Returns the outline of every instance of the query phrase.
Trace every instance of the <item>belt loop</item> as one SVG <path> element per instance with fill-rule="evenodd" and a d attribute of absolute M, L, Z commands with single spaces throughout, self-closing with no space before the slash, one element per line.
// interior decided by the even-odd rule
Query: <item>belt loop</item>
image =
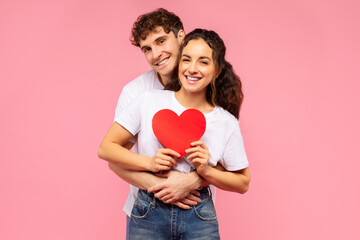
<path fill-rule="evenodd" d="M 151 204 L 154 209 L 156 204 L 156 199 L 154 195 L 152 195 L 152 199 L 150 204 Z"/>
<path fill-rule="evenodd" d="M 210 198 L 212 198 L 212 192 L 209 186 L 207 186 L 207 188 Z"/>

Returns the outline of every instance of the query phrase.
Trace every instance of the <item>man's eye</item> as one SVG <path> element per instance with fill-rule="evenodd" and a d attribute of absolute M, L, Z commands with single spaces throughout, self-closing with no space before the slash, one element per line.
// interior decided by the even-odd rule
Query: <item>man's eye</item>
<path fill-rule="evenodd" d="M 149 52 L 151 49 L 149 48 L 144 48 L 143 51 L 145 53 Z"/>

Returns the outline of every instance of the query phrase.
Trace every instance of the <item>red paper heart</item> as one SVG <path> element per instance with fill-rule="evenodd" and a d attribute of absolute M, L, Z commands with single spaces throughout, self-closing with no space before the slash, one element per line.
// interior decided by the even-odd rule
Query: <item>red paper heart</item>
<path fill-rule="evenodd" d="M 152 120 L 152 127 L 155 135 L 158 139 L 165 147 L 173 150 L 177 152 L 181 155 L 179 159 L 181 159 L 185 154 L 185 150 L 191 147 L 190 143 L 196 141 L 200 139 L 204 133 L 206 128 L 206 120 L 203 114 L 199 111 L 195 109 L 187 109 L 179 116 L 171 110 L 167 109 L 164 109 L 157 112 L 154 116 Z"/>

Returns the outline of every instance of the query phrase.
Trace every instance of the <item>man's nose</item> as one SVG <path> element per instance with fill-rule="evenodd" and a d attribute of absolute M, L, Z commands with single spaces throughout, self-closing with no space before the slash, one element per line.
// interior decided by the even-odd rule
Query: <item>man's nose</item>
<path fill-rule="evenodd" d="M 160 48 L 154 47 L 156 48 L 153 48 L 152 52 L 153 56 L 153 60 L 159 60 L 160 56 L 161 56 L 162 52 Z"/>

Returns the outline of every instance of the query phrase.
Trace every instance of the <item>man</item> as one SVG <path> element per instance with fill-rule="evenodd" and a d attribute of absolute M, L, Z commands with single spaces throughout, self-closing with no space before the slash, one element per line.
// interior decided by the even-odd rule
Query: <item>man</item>
<path fill-rule="evenodd" d="M 123 89 L 118 101 L 115 114 L 116 115 L 135 98 L 143 92 L 147 90 L 158 89 L 163 89 L 171 78 L 177 63 L 177 59 L 180 45 L 185 36 L 182 24 L 179 17 L 172 13 L 160 8 L 152 12 L 139 16 L 132 29 L 132 44 L 139 47 L 144 54 L 147 61 L 153 69 L 145 73 L 126 85 Z M 115 163 L 109 162 L 109 168 L 124 180 L 131 184 L 130 188 L 130 192 L 124 207 L 127 216 L 127 227 L 133 204 L 139 188 L 154 193 L 155 197 L 166 203 L 170 203 L 185 209 L 189 209 L 191 205 L 195 205 L 199 202 L 198 193 L 195 189 L 208 185 L 195 171 L 187 174 L 174 171 L 169 172 L 160 176 L 156 176 L 150 173 L 138 171 L 126 170 L 126 166 L 119 166 Z M 128 149 L 137 141 L 134 138 L 133 143 L 128 143 Z M 133 152 L 137 152 L 137 144 L 135 143 L 133 148 Z"/>

